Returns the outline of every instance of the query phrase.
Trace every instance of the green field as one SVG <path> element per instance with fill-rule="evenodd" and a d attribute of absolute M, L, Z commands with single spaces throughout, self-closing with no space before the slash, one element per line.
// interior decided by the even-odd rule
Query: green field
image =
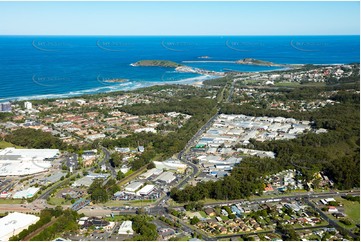
<path fill-rule="evenodd" d="M 22 200 L 20 199 L 0 199 L 0 204 L 21 204 L 22 202 Z"/>
<path fill-rule="evenodd" d="M 5 141 L 0 141 L 0 149 L 9 148 L 7 147 L 11 147 L 22 148 L 19 146 L 17 146 Z"/>
<path fill-rule="evenodd" d="M 206 213 L 203 211 L 201 211 L 199 212 L 202 217 L 205 218 L 207 217 Z"/>
<path fill-rule="evenodd" d="M 355 201 L 350 201 L 340 198 L 342 199 L 336 199 L 336 200 L 341 202 L 343 205 L 345 209 L 345 214 L 357 224 L 361 223 L 360 222 L 360 203 Z"/>
<path fill-rule="evenodd" d="M 281 87 L 296 87 L 300 86 L 300 83 L 294 82 L 279 82 L 274 84 L 276 85 L 274 86 Z"/>

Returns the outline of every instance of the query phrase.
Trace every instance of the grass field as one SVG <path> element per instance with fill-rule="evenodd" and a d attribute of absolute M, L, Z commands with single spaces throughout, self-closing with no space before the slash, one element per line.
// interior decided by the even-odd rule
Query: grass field
<path fill-rule="evenodd" d="M 11 147 L 22 148 L 19 146 L 17 146 L 5 141 L 0 141 L 0 149 L 9 148 L 7 147 Z"/>
<path fill-rule="evenodd" d="M 22 200 L 20 199 L 0 199 L 0 204 L 21 204 L 22 202 Z"/>
<path fill-rule="evenodd" d="M 355 201 L 349 201 L 345 199 L 344 199 L 341 198 L 336 200 L 339 201 L 344 204 L 343 205 L 345 209 L 345 214 L 357 224 L 361 223 L 360 222 L 360 203 Z"/>
<path fill-rule="evenodd" d="M 205 218 L 207 217 L 206 213 L 203 211 L 201 211 L 199 212 L 202 217 Z"/>
<path fill-rule="evenodd" d="M 276 85 L 274 86 L 281 87 L 296 87 L 300 86 L 300 84 L 296 82 L 279 82 L 274 84 Z"/>

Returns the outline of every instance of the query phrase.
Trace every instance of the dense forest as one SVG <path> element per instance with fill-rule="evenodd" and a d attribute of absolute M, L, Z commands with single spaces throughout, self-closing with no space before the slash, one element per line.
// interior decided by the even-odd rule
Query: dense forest
<path fill-rule="evenodd" d="M 38 130 L 30 128 L 21 128 L 16 130 L 15 130 L 10 134 L 5 136 L 4 140 L 13 144 L 16 145 L 28 148 L 32 148 L 41 149 L 48 148 L 66 150 L 71 151 L 75 151 L 80 148 L 75 146 L 63 143 L 59 138 L 52 135 L 51 133 L 42 131 L 43 130 Z"/>

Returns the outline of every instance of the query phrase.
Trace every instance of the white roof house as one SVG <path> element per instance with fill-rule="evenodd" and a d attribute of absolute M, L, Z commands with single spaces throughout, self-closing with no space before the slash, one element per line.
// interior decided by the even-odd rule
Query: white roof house
<path fill-rule="evenodd" d="M 0 219 L 0 241 L 8 241 L 10 237 L 11 237 L 18 234 L 25 229 L 26 229 L 31 225 L 37 222 L 40 218 L 34 215 L 25 214 L 21 213 L 16 212 L 12 213 L 11 213 L 4 217 Z"/>
<path fill-rule="evenodd" d="M 118 234 L 127 235 L 133 235 L 134 233 L 134 232 L 132 228 L 132 221 L 124 221 L 120 226 L 118 232 Z"/>

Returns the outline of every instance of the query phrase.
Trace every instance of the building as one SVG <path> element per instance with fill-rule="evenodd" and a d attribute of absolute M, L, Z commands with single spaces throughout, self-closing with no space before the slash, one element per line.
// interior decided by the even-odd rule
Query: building
<path fill-rule="evenodd" d="M 51 160 L 57 158 L 60 153 L 58 149 L 23 149 L 7 148 L 0 151 L 0 176 L 20 176 L 34 174 L 46 171 L 52 166 Z"/>
<path fill-rule="evenodd" d="M 86 138 L 87 139 L 91 141 L 96 141 L 94 140 L 105 138 L 106 136 L 107 135 L 101 133 L 99 134 L 87 135 Z"/>
<path fill-rule="evenodd" d="M 32 109 L 32 103 L 27 101 L 23 103 L 25 104 L 24 105 L 25 109 L 30 110 Z"/>
<path fill-rule="evenodd" d="M 57 181 L 61 180 L 61 178 L 66 176 L 67 174 L 67 173 L 60 171 L 59 172 L 53 173 L 51 176 L 44 178 L 43 182 L 46 184 L 52 184 L 57 182 Z"/>
<path fill-rule="evenodd" d="M 125 191 L 129 192 L 133 192 L 133 193 L 139 189 L 144 183 L 142 182 L 135 182 L 131 183 L 125 187 Z"/>
<path fill-rule="evenodd" d="M 93 183 L 93 179 L 90 177 L 86 177 L 88 176 L 84 177 L 83 177 L 75 181 L 74 182 L 72 185 L 72 187 L 80 187 L 84 186 L 85 187 L 91 187 L 89 186 Z"/>
<path fill-rule="evenodd" d="M 30 215 L 16 212 L 12 213 L 11 213 L 4 217 L 0 219 L 0 241 L 8 241 L 10 237 L 11 237 L 18 234 L 25 229 L 26 229 L 31 225 L 36 223 L 40 218 L 34 215 Z"/>
<path fill-rule="evenodd" d="M 118 233 L 118 234 L 125 235 L 133 235 L 134 233 L 133 229 L 132 228 L 132 221 L 123 221 L 119 228 Z"/>
<path fill-rule="evenodd" d="M 152 176 L 155 175 L 160 175 L 163 171 L 163 170 L 155 168 L 153 168 L 140 175 L 140 178 L 147 179 Z"/>
<path fill-rule="evenodd" d="M 155 165 L 157 169 L 175 170 L 176 171 L 182 173 L 180 172 L 184 172 L 187 167 L 187 165 L 178 160 L 174 160 L 170 159 L 162 162 L 156 161 L 153 162 Z"/>
<path fill-rule="evenodd" d="M 0 103 L 0 112 L 10 112 L 12 111 L 10 102 L 2 102 L 4 103 Z"/>
<path fill-rule="evenodd" d="M 25 199 L 33 197 L 40 189 L 41 188 L 32 187 L 28 187 L 30 188 L 20 191 L 16 192 L 13 196 L 14 199 L 23 199 L 23 198 Z"/>
<path fill-rule="evenodd" d="M 216 214 L 213 208 L 207 208 L 203 211 L 209 216 L 216 216 Z"/>
<path fill-rule="evenodd" d="M 176 178 L 173 174 L 172 172 L 164 172 L 158 176 L 155 180 L 156 181 L 158 181 L 163 182 L 168 184 L 169 183 L 170 183 L 176 179 Z"/>
<path fill-rule="evenodd" d="M 338 211 L 338 209 L 334 206 L 329 206 L 328 208 L 328 212 L 333 213 L 339 212 Z"/>
<path fill-rule="evenodd" d="M 154 192 L 155 186 L 153 185 L 147 185 L 145 186 L 137 192 L 138 195 L 145 196 L 149 195 L 153 190 Z"/>

